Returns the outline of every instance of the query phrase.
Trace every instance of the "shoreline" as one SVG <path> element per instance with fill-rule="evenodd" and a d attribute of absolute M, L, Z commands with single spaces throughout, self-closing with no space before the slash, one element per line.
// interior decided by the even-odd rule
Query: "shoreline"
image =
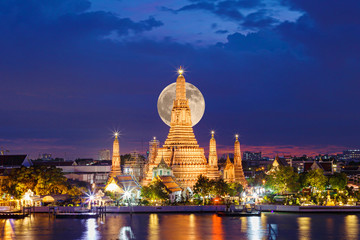
<path fill-rule="evenodd" d="M 102 209 L 103 213 L 133 214 L 140 213 L 208 213 L 215 213 L 225 211 L 227 205 L 214 205 L 200 206 L 188 205 L 186 206 L 122 206 L 118 207 L 112 206 L 108 206 Z M 340 213 L 344 214 L 359 213 L 360 215 L 360 206 L 297 206 L 275 205 L 257 205 L 255 209 L 264 212 L 294 213 Z M 31 207 L 31 213 L 47 213 L 52 214 L 54 207 Z M 74 213 L 77 207 L 60 207 L 55 207 L 57 212 L 70 213 Z M 93 212 L 97 211 L 98 207 L 94 207 Z"/>

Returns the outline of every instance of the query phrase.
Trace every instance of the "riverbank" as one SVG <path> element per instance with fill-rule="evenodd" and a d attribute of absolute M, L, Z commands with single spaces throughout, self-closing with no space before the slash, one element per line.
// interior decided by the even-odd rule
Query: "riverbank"
<path fill-rule="evenodd" d="M 267 212 L 280 212 L 299 213 L 360 213 L 360 206 L 299 206 L 279 205 L 258 205 L 256 209 Z"/>
<path fill-rule="evenodd" d="M 102 210 L 107 213 L 120 213 L 118 214 L 127 213 L 125 214 L 132 213 L 215 213 L 226 209 L 226 205 L 196 206 L 185 205 L 187 206 L 130 206 L 132 207 L 122 206 L 118 207 L 112 206 L 108 206 Z M 265 212 L 277 212 L 300 213 L 360 213 L 360 206 L 296 206 L 274 205 L 257 205 L 255 209 Z M 63 207 L 59 206 L 54 209 L 54 207 L 32 207 L 30 212 L 37 213 L 47 213 L 56 211 L 57 212 L 69 212 L 67 213 L 75 212 L 78 207 Z M 96 207 L 92 210 L 96 211 Z"/>

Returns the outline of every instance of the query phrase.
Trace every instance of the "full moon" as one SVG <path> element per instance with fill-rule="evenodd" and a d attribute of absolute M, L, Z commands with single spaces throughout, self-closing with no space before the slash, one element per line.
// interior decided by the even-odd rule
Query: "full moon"
<path fill-rule="evenodd" d="M 203 116 L 205 109 L 205 103 L 204 98 L 200 90 L 190 83 L 186 82 L 186 96 L 189 101 L 189 105 L 191 113 L 192 126 L 194 126 L 200 121 Z M 171 117 L 171 113 L 176 93 L 176 83 L 173 83 L 164 88 L 159 97 L 157 105 L 159 115 L 163 122 L 169 126 L 170 126 Z"/>

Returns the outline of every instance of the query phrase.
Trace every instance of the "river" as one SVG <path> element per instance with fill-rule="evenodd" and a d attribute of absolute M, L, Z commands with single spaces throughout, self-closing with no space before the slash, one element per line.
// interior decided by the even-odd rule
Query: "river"
<path fill-rule="evenodd" d="M 278 239 L 304 240 L 309 239 L 343 239 L 350 240 L 359 238 L 360 228 L 359 215 L 353 214 L 299 214 L 277 213 L 263 213 L 261 217 L 219 217 L 215 214 L 132 214 L 107 214 L 104 218 L 94 219 L 57 219 L 47 214 L 36 214 L 21 220 L 5 219 L 0 219 L 0 239 L 18 239 L 35 240 L 52 239 L 56 240 L 87 239 L 91 240 L 104 239 L 141 239 L 158 240 L 169 239 L 173 240 L 184 239 L 189 240 L 210 239 L 214 240 L 233 239 L 269 239 L 269 224 L 273 230 L 271 234 Z"/>

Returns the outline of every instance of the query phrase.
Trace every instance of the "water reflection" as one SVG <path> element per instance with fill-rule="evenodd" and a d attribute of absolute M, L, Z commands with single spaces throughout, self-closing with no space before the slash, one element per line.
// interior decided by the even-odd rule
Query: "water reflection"
<path fill-rule="evenodd" d="M 12 219 L 7 219 L 5 220 L 1 220 L 1 234 L 0 232 L 1 239 L 16 239 L 15 237 L 15 233 L 13 223 L 14 220 Z"/>
<path fill-rule="evenodd" d="M 334 224 L 333 219 L 331 218 L 327 218 L 326 220 L 326 224 L 327 234 L 331 236 L 333 232 Z"/>
<path fill-rule="evenodd" d="M 261 225 L 261 217 L 249 217 L 248 220 L 248 238 L 251 240 L 255 240 L 262 239 L 264 235 L 264 233 L 263 229 Z"/>
<path fill-rule="evenodd" d="M 87 219 L 86 222 L 86 230 L 82 239 L 91 240 L 95 240 L 99 239 L 99 234 L 97 230 L 97 224 L 96 219 Z"/>
<path fill-rule="evenodd" d="M 298 222 L 299 230 L 299 239 L 302 240 L 306 240 L 311 239 L 311 231 L 310 233 L 311 227 L 311 218 L 309 217 L 298 217 L 297 222 Z"/>
<path fill-rule="evenodd" d="M 149 219 L 149 240 L 159 240 L 159 222 L 158 215 L 156 214 L 150 214 Z"/>
<path fill-rule="evenodd" d="M 33 217 L 22 220 L 0 220 L 0 239 L 33 240 L 44 240 L 51 239 L 55 240 L 86 239 L 125 239 L 178 240 L 206 239 L 213 240 L 238 239 L 266 239 L 268 235 L 268 224 L 272 225 L 279 235 L 279 239 L 352 239 L 358 238 L 360 224 L 359 215 L 314 214 L 310 215 L 264 213 L 261 218 L 257 217 L 225 218 L 221 218 L 214 214 L 135 214 L 131 217 L 126 214 L 108 214 L 102 219 L 89 219 L 85 220 L 75 219 L 61 219 L 49 218 L 48 214 L 38 214 Z"/>
<path fill-rule="evenodd" d="M 196 226 L 196 218 L 195 214 L 190 214 L 189 217 L 189 232 L 188 239 L 191 240 L 196 240 L 197 238 L 196 229 L 197 231 Z"/>
<path fill-rule="evenodd" d="M 215 213 L 212 218 L 212 239 L 215 240 L 223 240 L 223 235 L 222 222 L 222 218 L 217 216 Z"/>
<path fill-rule="evenodd" d="M 135 239 L 135 236 L 130 226 L 125 226 L 121 228 L 119 236 L 120 240 L 126 240 Z"/>
<path fill-rule="evenodd" d="M 354 215 L 349 215 L 345 217 L 345 227 L 346 239 L 358 239 L 359 230 L 358 229 L 358 216 Z"/>
<path fill-rule="evenodd" d="M 242 217 L 241 219 L 240 217 L 241 223 L 241 232 L 247 232 L 247 219 L 249 218 Z"/>

